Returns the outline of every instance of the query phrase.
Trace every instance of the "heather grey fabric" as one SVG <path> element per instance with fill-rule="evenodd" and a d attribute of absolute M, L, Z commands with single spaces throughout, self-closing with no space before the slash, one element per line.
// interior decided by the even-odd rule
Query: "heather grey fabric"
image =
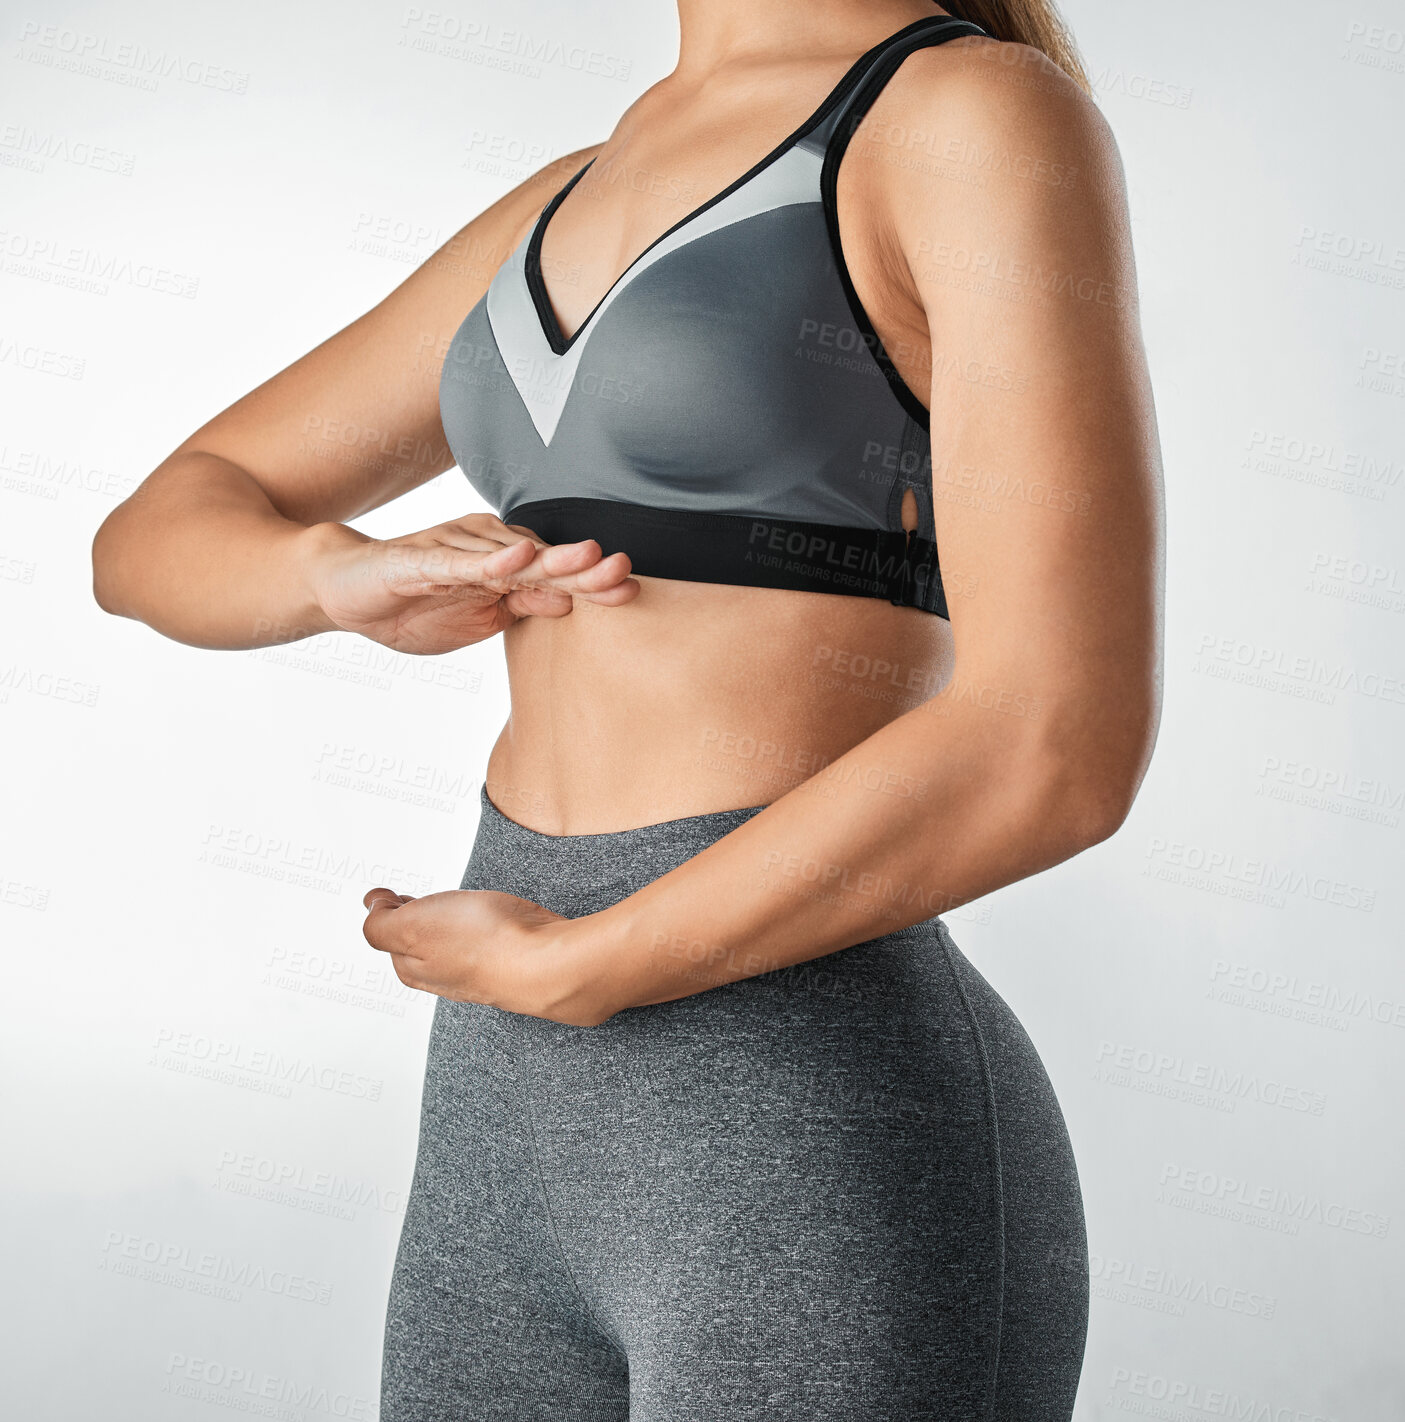
<path fill-rule="evenodd" d="M 472 1004 L 436 1002 L 423 1093 L 418 1155 L 386 1312 L 381 1422 L 1058 1422 L 1070 1419 L 1083 1356 L 1088 1300 L 1087 1248 L 1078 1178 L 1064 1121 L 1040 1058 L 1015 1015 L 934 919 L 816 960 L 667 1003 L 625 1010 L 597 1028 L 578 1028 Z M 499 811 L 483 792 L 479 829 L 461 887 L 508 891 L 575 918 L 616 903 L 743 823 L 761 807 L 705 814 L 611 834 L 551 836 L 528 830 Z"/>

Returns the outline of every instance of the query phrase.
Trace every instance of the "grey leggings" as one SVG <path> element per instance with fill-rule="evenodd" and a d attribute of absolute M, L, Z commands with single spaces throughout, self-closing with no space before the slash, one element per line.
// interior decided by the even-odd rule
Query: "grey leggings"
<path fill-rule="evenodd" d="M 382 1379 L 381 1422 L 1068 1422 L 1079 1378 L 1087 1321 L 1087 1247 L 1078 1178 L 1063 1117 L 1038 1054 L 1015 1016 L 934 919 L 819 959 L 658 1005 L 628 1009 L 593 1029 L 438 999 L 430 1038 L 415 1172 L 389 1294 Z M 508 891 L 575 918 L 618 901 L 743 823 L 761 807 L 704 814 L 615 833 L 553 837 L 524 828 L 498 810 L 483 792 L 481 822 L 461 887 Z"/>

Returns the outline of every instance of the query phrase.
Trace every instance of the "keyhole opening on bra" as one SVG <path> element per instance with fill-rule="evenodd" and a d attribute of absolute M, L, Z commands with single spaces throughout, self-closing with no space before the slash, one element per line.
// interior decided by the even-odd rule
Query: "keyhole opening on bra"
<path fill-rule="evenodd" d="M 900 519 L 903 528 L 910 533 L 918 527 L 918 506 L 915 491 L 909 487 L 904 490 L 901 504 Z"/>

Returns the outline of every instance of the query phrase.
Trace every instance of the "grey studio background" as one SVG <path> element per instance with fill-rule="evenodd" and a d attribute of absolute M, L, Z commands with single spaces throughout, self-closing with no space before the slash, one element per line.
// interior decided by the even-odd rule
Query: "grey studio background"
<path fill-rule="evenodd" d="M 360 938 L 360 894 L 384 879 L 411 893 L 456 886 L 474 834 L 480 776 L 508 703 L 497 643 L 438 659 L 409 659 L 342 634 L 249 654 L 195 650 L 98 611 L 89 594 L 90 536 L 106 513 L 197 425 L 369 308 L 489 202 L 547 159 L 606 136 L 626 103 L 672 65 L 677 24 L 671 4 L 455 3 L 439 8 L 352 3 L 7 7 L 0 30 L 0 578 L 5 788 L 0 918 L 5 954 L 3 1412 L 18 1419 L 374 1418 L 384 1297 L 412 1165 L 430 998 L 404 989 Z M 1077 1417 L 1369 1422 L 1405 1414 L 1400 1328 L 1405 1159 L 1402 1146 L 1405 528 L 1405 13 L 1389 2 L 1146 6 L 1075 0 L 1066 6 L 1126 163 L 1167 476 L 1169 551 L 1165 714 L 1156 759 L 1131 819 L 1114 839 L 1060 867 L 946 916 L 958 942 L 1027 1023 L 1059 1091 L 1081 1168 L 1093 1264 L 1093 1314 Z M 483 506 L 456 470 L 359 523 L 373 534 L 416 529 Z M 355 452 L 376 430 L 308 430 Z"/>

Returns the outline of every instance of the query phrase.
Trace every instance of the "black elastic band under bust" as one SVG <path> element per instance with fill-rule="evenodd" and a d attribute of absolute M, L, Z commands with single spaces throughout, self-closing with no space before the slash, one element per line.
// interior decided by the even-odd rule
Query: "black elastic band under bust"
<path fill-rule="evenodd" d="M 934 542 L 915 533 L 800 521 L 762 514 L 740 515 L 662 508 L 596 498 L 566 497 L 520 503 L 503 514 L 503 523 L 525 526 L 550 545 L 596 538 L 605 553 L 626 552 L 636 574 L 670 579 L 886 598 L 895 606 L 912 606 L 949 618 Z"/>

